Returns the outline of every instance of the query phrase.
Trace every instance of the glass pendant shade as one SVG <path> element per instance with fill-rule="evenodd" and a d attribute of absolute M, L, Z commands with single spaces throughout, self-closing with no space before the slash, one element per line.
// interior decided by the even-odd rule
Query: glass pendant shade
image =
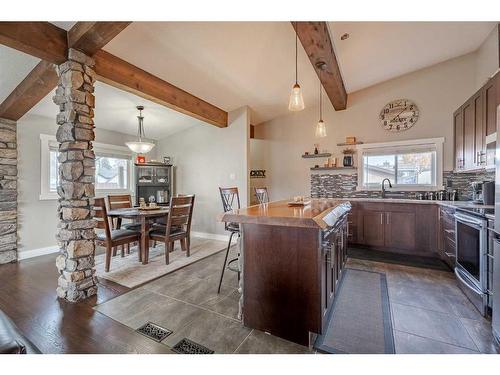
<path fill-rule="evenodd" d="M 305 107 L 301 89 L 299 85 L 295 84 L 292 89 L 291 92 L 289 102 L 289 107 L 288 107 L 290 111 L 300 111 L 304 109 Z"/>
<path fill-rule="evenodd" d="M 319 120 L 316 126 L 315 135 L 315 136 L 319 138 L 323 138 L 327 136 L 326 129 L 326 125 L 323 120 Z"/>
<path fill-rule="evenodd" d="M 128 148 L 133 152 L 137 154 L 142 154 L 150 152 L 154 148 L 155 144 L 150 142 L 144 141 L 145 135 L 143 122 L 144 118 L 142 115 L 142 111 L 145 107 L 139 106 L 137 108 L 139 111 L 139 116 L 137 116 L 138 120 L 138 141 L 127 142 L 125 143 Z"/>
<path fill-rule="evenodd" d="M 154 147 L 155 145 L 156 144 L 142 141 L 135 141 L 133 142 L 127 142 L 125 143 L 128 148 L 135 153 L 140 154 L 147 153 L 151 151 Z"/>

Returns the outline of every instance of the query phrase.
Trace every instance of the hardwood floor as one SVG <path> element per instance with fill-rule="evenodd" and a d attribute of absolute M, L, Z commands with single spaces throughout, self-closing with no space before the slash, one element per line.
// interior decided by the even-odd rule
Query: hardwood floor
<path fill-rule="evenodd" d="M 128 291 L 128 288 L 104 280 L 100 280 L 98 295 L 82 303 L 72 304 L 61 301 L 56 297 L 57 273 L 55 266 L 56 255 L 49 255 L 22 261 L 16 264 L 1 265 L 0 270 L 0 307 L 15 323 L 25 335 L 44 353 L 172 353 L 166 346 L 155 342 L 135 332 L 130 328 L 109 318 L 92 308 L 94 306 Z"/>

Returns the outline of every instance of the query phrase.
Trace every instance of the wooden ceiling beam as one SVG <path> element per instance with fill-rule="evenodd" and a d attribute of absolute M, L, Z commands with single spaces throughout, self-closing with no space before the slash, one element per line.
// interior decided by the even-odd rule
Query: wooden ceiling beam
<path fill-rule="evenodd" d="M 43 98 L 51 92 L 56 86 L 58 82 L 58 77 L 56 73 L 54 64 L 42 60 L 25 78 L 0 105 L 0 118 L 5 118 L 10 120 L 17 121 Z"/>
<path fill-rule="evenodd" d="M 64 35 L 64 53 L 50 54 L 46 56 L 53 55 L 45 61 L 41 61 L 0 105 L 0 117 L 16 121 L 18 120 L 56 87 L 58 83 L 58 79 L 53 61 L 56 64 L 63 63 L 66 59 L 68 45 L 92 56 L 126 27 L 131 23 L 129 22 L 78 22 L 67 32 L 58 28 Z M 12 47 L 27 53 L 31 53 L 24 45 L 37 45 L 40 49 L 47 41 L 47 35 L 52 35 L 50 39 L 55 41 L 54 34 L 62 34 L 51 27 L 45 28 L 44 22 L 0 22 L 0 44 L 9 35 L 8 40 Z M 47 32 L 37 36 L 29 33 L 42 29 Z M 49 44 L 42 50 L 49 50 L 53 44 Z M 61 55 L 65 56 L 63 60 L 54 58 Z M 18 33 L 22 29 L 26 30 L 22 33 Z M 45 56 L 36 56 L 43 59 Z"/>
<path fill-rule="evenodd" d="M 74 48 L 91 56 L 93 55 L 111 41 L 116 36 L 128 26 L 132 22 L 77 22 L 68 32 L 67 36 L 68 40 L 68 45 L 70 48 Z"/>
<path fill-rule="evenodd" d="M 96 61 L 95 69 L 99 80 L 108 84 L 219 127 L 227 127 L 227 112 L 163 80 L 111 54 L 101 50 L 106 44 L 128 26 L 131 22 L 78 22 L 67 32 L 47 22 L 0 22 L 0 42 L 6 45 L 46 60 L 39 63 L 18 86 L 0 106 L 0 116 L 16 121 L 21 117 L 56 87 L 58 81 L 54 66 L 50 63 L 59 64 L 66 60 L 68 46 L 79 50 L 94 57 Z"/>
<path fill-rule="evenodd" d="M 23 52 L 52 63 L 59 64 L 63 63 L 67 57 L 67 35 L 66 31 L 48 22 L 0 22 L 0 43 Z"/>
<path fill-rule="evenodd" d="M 98 80 L 146 99 L 209 123 L 218 127 L 227 127 L 228 116 L 227 112 L 141 69 L 103 50 L 99 50 L 94 56 L 96 64 L 95 69 L 98 76 Z"/>
<path fill-rule="evenodd" d="M 347 95 L 336 56 L 334 50 L 326 22 L 291 22 L 305 51 L 309 58 L 335 110 L 344 110 L 347 106 Z"/>

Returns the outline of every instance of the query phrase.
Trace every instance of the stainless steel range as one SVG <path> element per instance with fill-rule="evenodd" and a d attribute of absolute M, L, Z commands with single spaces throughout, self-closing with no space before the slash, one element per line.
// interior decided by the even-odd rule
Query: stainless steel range
<path fill-rule="evenodd" d="M 461 288 L 480 312 L 484 315 L 488 314 L 489 297 L 488 286 L 488 221 L 483 213 L 472 210 L 462 209 L 458 209 L 455 215 L 456 257 L 455 273 Z"/>

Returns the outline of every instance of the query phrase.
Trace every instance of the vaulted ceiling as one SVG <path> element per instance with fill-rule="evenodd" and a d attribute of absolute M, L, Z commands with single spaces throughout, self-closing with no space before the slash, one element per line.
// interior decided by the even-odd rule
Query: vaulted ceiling
<path fill-rule="evenodd" d="M 256 124 L 288 113 L 287 107 L 288 95 L 294 80 L 295 35 L 290 22 L 133 22 L 105 46 L 105 50 L 227 111 L 246 105 L 252 109 L 252 122 Z M 485 22 L 411 22 L 405 23 L 375 22 L 330 22 L 329 27 L 345 85 L 348 93 L 476 50 L 496 24 Z M 96 122 L 103 128 L 135 134 L 135 105 L 142 104 L 146 105 L 146 121 L 149 135 L 160 138 L 191 125 L 201 124 L 200 121 L 104 84 L 98 84 L 96 90 Z M 0 45 L 0 101 L 5 98 L 40 60 L 36 58 Z M 307 56 L 299 43 L 299 81 L 303 89 L 306 106 L 315 106 L 318 99 L 318 78 Z M 52 117 L 56 111 L 49 95 L 28 113 Z M 58 26 L 67 30 L 73 26 L 74 22 L 55 22 Z M 349 33 L 348 40 L 340 41 L 340 35 Z"/>

